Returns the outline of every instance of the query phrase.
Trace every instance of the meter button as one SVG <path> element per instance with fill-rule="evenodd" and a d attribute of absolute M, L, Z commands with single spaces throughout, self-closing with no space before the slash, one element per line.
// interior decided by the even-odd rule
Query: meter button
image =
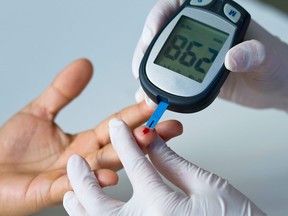
<path fill-rule="evenodd" d="M 225 4 L 224 8 L 224 12 L 227 17 L 232 21 L 235 23 L 237 23 L 239 20 L 241 16 L 241 13 L 235 8 L 229 4 L 227 4 L 229 3 Z"/>
<path fill-rule="evenodd" d="M 190 5 L 197 6 L 204 6 L 209 4 L 214 0 L 191 0 L 190 3 Z"/>

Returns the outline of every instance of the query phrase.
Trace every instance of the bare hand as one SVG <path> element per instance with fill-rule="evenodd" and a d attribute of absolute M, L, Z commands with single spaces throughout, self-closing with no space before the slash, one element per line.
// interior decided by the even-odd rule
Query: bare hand
<path fill-rule="evenodd" d="M 100 182 L 101 186 L 113 185 L 117 183 L 118 179 L 116 172 L 122 166 L 110 142 L 108 127 L 107 122 L 112 118 L 122 118 L 132 130 L 147 120 L 153 111 L 143 102 L 129 107 L 109 117 L 93 129 L 88 130 L 74 135 L 67 134 L 53 121 L 61 109 L 78 96 L 88 83 L 92 76 L 93 68 L 89 61 L 83 59 L 74 62 L 62 71 L 45 91 L 35 100 L 15 115 L 6 123 L 0 129 L 0 215 L 25 215 L 30 214 L 44 208 L 61 203 L 65 192 L 71 189 L 66 173 L 66 167 L 67 159 L 73 154 L 78 154 L 86 159 Z M 178 123 L 173 120 L 163 124 L 170 127 Z M 166 138 L 175 135 L 167 133 Z M 147 141 L 142 141 L 143 145 L 148 145 Z"/>

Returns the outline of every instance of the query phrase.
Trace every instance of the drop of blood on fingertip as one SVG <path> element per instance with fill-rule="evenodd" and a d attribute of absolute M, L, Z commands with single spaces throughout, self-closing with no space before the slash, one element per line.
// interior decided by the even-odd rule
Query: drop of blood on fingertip
<path fill-rule="evenodd" d="M 150 129 L 146 127 L 146 129 L 145 127 L 143 131 L 142 131 L 144 135 L 148 133 L 149 133 Z"/>

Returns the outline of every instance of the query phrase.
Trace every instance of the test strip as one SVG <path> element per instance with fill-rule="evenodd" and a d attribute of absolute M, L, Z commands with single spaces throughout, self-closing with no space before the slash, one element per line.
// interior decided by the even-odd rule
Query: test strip
<path fill-rule="evenodd" d="M 146 128 L 147 127 L 151 129 L 154 129 L 160 119 L 167 108 L 169 104 L 167 102 L 161 101 L 160 102 L 158 105 L 156 109 L 146 124 Z"/>

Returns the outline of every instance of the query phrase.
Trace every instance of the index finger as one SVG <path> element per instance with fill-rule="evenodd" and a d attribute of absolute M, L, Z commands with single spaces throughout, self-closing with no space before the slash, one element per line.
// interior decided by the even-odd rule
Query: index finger
<path fill-rule="evenodd" d="M 122 119 L 128 125 L 130 129 L 133 129 L 141 125 L 147 121 L 152 114 L 154 110 L 148 106 L 147 105 L 144 100 L 142 102 L 133 105 L 123 109 L 120 111 L 113 114 L 107 118 L 105 120 L 95 127 L 94 131 L 96 135 L 100 145 L 103 146 L 110 142 L 109 131 L 108 123 L 111 119 L 115 118 Z"/>

